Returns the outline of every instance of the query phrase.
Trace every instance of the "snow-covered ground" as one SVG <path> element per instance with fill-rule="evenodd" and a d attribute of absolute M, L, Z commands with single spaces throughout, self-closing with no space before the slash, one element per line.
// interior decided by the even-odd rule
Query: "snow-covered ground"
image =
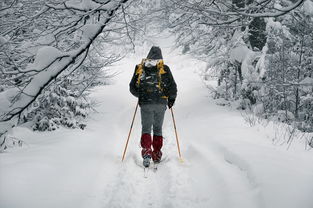
<path fill-rule="evenodd" d="M 270 131 L 264 132 L 266 128 L 256 127 L 252 128 L 247 125 L 239 112 L 215 104 L 209 96 L 208 91 L 195 71 L 206 65 L 187 56 L 180 55 L 175 51 L 171 51 L 166 41 L 156 43 L 163 49 L 164 61 L 171 69 L 178 86 L 178 97 L 174 109 L 184 162 L 179 162 L 173 126 L 169 111 L 167 111 L 164 126 L 164 156 L 168 159 L 159 168 L 158 172 L 148 171 L 148 178 L 144 178 L 143 170 L 137 163 L 141 163 L 139 142 L 140 134 L 140 113 L 137 115 L 125 161 L 120 161 L 137 100 L 128 92 L 128 85 L 134 70 L 134 66 L 141 61 L 141 56 L 146 56 L 148 47 L 144 53 L 125 59 L 114 66 L 114 70 L 121 72 L 116 78 L 113 85 L 98 88 L 92 95 L 99 101 L 98 112 L 92 116 L 85 131 L 63 129 L 50 133 L 35 133 L 25 128 L 16 129 L 13 135 L 24 139 L 26 145 L 20 148 L 11 149 L 0 155 L 0 208 L 9 208 L 138 208 L 154 207 L 179 208 L 185 207 L 200 208 L 313 208 L 313 153 L 302 148 L 291 148 L 287 151 L 285 146 L 276 146 L 272 144 Z"/>

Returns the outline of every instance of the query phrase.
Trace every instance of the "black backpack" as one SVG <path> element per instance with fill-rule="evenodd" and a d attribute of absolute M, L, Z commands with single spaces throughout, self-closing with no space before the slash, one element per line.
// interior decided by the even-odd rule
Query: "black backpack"
<path fill-rule="evenodd" d="M 161 78 L 159 75 L 157 67 L 156 66 L 154 67 L 144 67 L 143 70 L 142 77 L 141 75 L 140 82 L 141 82 L 140 87 L 143 88 L 146 93 L 161 94 L 162 90 L 161 85 Z"/>
<path fill-rule="evenodd" d="M 150 67 L 146 67 L 144 63 L 144 59 L 141 64 L 138 65 L 137 69 L 136 74 L 138 74 L 137 86 L 139 87 L 140 91 L 145 93 L 150 94 L 153 96 L 158 96 L 164 98 L 163 88 L 162 84 L 161 75 L 166 73 L 164 70 L 163 64 L 163 60 L 159 61 L 159 62 L 156 66 Z"/>

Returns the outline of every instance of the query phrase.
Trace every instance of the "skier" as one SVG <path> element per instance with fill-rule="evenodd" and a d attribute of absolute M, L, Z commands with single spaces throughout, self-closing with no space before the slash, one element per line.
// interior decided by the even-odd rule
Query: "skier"
<path fill-rule="evenodd" d="M 143 162 L 144 167 L 149 167 L 151 158 L 155 164 L 159 163 L 162 157 L 162 153 L 161 149 L 163 145 L 162 127 L 167 104 L 169 110 L 174 105 L 177 93 L 177 87 L 169 67 L 164 64 L 161 50 L 158 46 L 153 46 L 148 53 L 147 58 L 142 60 L 141 64 L 136 65 L 134 74 L 129 85 L 130 87 L 130 92 L 139 99 L 139 104 L 141 111 L 141 119 L 142 129 L 141 142 Z M 153 139 L 151 136 L 151 131 L 153 128 Z M 153 149 L 152 151 L 151 145 Z"/>

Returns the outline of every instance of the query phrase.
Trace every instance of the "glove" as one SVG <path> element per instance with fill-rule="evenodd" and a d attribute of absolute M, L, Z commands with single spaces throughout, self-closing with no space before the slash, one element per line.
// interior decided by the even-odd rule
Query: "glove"
<path fill-rule="evenodd" d="M 168 99 L 168 105 L 169 109 L 171 109 L 175 102 L 175 99 Z"/>

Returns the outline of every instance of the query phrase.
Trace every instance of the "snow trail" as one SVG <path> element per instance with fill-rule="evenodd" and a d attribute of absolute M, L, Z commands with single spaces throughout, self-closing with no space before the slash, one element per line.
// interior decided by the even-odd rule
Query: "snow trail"
<path fill-rule="evenodd" d="M 224 107 L 217 106 L 209 97 L 208 91 L 195 71 L 205 67 L 204 63 L 170 50 L 168 46 L 173 41 L 164 39 L 156 44 L 162 47 L 165 62 L 171 69 L 178 86 L 178 96 L 174 109 L 184 162 L 179 162 L 173 126 L 169 111 L 166 112 L 164 124 L 164 143 L 163 154 L 169 159 L 158 167 L 157 173 L 149 169 L 148 178 L 143 178 L 143 169 L 135 163 L 141 163 L 139 142 L 140 136 L 140 111 L 137 114 L 125 161 L 121 162 L 122 153 L 136 103 L 136 99 L 127 90 L 134 68 L 148 52 L 148 47 L 144 53 L 130 57 L 116 64 L 113 69 L 120 72 L 113 85 L 98 88 L 92 95 L 99 101 L 98 112 L 93 115 L 85 130 L 59 130 L 53 133 L 34 133 L 22 128 L 16 129 L 15 136 L 23 136 L 28 144 L 25 148 L 11 150 L 7 153 L 0 155 L 1 172 L 0 177 L 0 208 L 40 208 L 45 207 L 106 208 L 151 207 L 182 208 L 186 207 L 199 208 L 275 208 L 279 207 L 290 208 L 311 208 L 313 204 L 310 196 L 312 189 L 313 160 L 309 152 L 289 152 L 276 148 L 256 129 L 247 127 L 238 112 Z M 292 188 L 296 186 L 302 194 L 297 196 Z M 294 196 L 292 200 L 285 197 Z"/>

